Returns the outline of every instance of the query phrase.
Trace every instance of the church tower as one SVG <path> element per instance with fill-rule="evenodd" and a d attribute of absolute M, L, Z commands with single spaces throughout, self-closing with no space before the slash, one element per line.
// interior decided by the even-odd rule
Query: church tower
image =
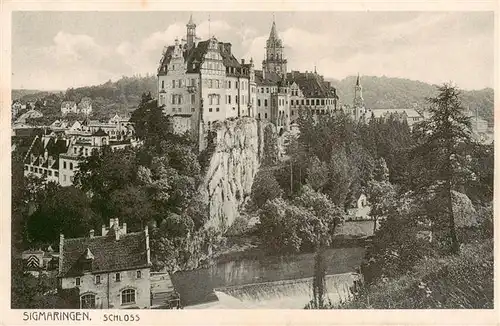
<path fill-rule="evenodd" d="M 186 26 L 187 27 L 187 31 L 186 40 L 187 50 L 189 50 L 195 46 L 195 43 L 197 39 L 196 34 L 196 24 L 193 22 L 192 15 L 191 13 L 189 21 Z"/>
<path fill-rule="evenodd" d="M 365 111 L 365 107 L 364 100 L 362 94 L 362 85 L 361 87 L 359 72 L 356 80 L 354 97 L 353 104 L 353 109 L 354 119 L 357 121 L 361 118 Z"/>
<path fill-rule="evenodd" d="M 283 44 L 281 40 L 278 36 L 276 29 L 276 25 L 274 19 L 269 37 L 266 43 L 266 57 L 262 64 L 264 77 L 268 73 L 286 74 L 287 70 L 287 61 L 284 57 L 284 49 Z"/>

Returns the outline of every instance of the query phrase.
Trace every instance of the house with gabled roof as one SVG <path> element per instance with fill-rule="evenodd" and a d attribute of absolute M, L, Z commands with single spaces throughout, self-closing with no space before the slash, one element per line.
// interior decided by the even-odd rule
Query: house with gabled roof
<path fill-rule="evenodd" d="M 58 269 L 59 288 L 63 290 L 75 288 L 79 289 L 80 308 L 87 309 L 142 309 L 151 307 L 151 294 L 150 271 L 151 267 L 148 226 L 143 231 L 128 233 L 126 223 L 120 226 L 118 218 L 110 220 L 109 227 L 103 224 L 101 236 L 96 236 L 91 229 L 88 237 L 66 239 L 61 233 L 60 238 L 59 271 Z"/>

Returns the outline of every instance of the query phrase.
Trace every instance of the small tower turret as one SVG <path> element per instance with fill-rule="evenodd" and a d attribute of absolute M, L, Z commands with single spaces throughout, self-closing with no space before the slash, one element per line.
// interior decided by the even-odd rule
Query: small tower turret
<path fill-rule="evenodd" d="M 196 25 L 193 21 L 192 15 L 191 13 L 189 21 L 186 26 L 187 27 L 186 42 L 187 50 L 189 50 L 195 46 L 196 44 L 197 37 L 196 36 Z"/>

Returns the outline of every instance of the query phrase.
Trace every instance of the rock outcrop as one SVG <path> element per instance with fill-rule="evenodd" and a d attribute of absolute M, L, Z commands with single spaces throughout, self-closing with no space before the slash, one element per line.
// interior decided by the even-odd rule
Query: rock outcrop
<path fill-rule="evenodd" d="M 228 120 L 215 123 L 212 127 L 216 134 L 214 141 L 215 147 L 203 182 L 200 188 L 201 194 L 209 205 L 210 218 L 206 225 L 208 227 L 215 227 L 223 231 L 227 229 L 239 215 L 240 210 L 249 198 L 254 178 L 259 168 L 264 148 L 264 127 L 269 126 L 274 129 L 274 125 L 244 116 L 243 118 Z"/>

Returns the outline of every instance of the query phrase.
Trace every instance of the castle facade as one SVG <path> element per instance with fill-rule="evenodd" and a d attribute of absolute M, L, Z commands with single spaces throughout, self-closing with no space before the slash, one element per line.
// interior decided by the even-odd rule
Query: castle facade
<path fill-rule="evenodd" d="M 163 107 L 164 114 L 171 116 L 174 132 L 181 133 L 189 131 L 199 134 L 211 129 L 214 123 L 226 119 L 246 116 L 272 122 L 281 133 L 288 131 L 298 116 L 299 109 L 309 110 L 316 116 L 331 114 L 336 110 L 338 97 L 335 89 L 316 72 L 304 72 L 294 71 L 288 72 L 287 61 L 282 40 L 278 35 L 274 20 L 265 49 L 266 53 L 261 70 L 256 69 L 254 60 L 237 59 L 232 51 L 231 43 L 220 41 L 213 36 L 206 40 L 200 42 L 196 35 L 196 25 L 191 17 L 186 27 L 186 38 L 182 40 L 176 39 L 174 45 L 166 46 L 157 71 L 158 81 L 159 105 Z"/>

